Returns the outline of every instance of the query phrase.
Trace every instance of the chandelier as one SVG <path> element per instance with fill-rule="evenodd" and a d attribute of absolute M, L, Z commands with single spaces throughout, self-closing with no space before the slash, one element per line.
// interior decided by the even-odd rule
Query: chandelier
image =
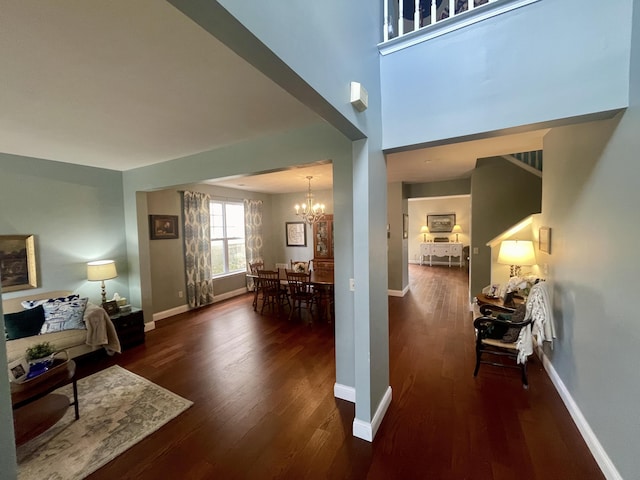
<path fill-rule="evenodd" d="M 295 205 L 296 215 L 301 216 L 305 222 L 311 225 L 323 219 L 325 211 L 325 204 L 313 203 L 313 196 L 311 192 L 311 182 L 312 176 L 307 176 L 308 182 L 308 191 L 305 202 L 301 205 L 297 204 Z"/>

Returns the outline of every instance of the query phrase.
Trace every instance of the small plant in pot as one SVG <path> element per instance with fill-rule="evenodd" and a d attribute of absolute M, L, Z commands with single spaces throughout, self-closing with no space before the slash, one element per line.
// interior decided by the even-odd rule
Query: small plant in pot
<path fill-rule="evenodd" d="M 50 342 L 44 342 L 33 345 L 26 350 L 26 358 L 29 362 L 31 366 L 27 378 L 31 378 L 47 371 L 53 362 L 53 358 L 56 351 L 55 347 Z"/>

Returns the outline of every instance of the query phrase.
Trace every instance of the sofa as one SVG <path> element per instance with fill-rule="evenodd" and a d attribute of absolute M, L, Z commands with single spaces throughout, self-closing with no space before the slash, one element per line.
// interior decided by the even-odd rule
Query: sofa
<path fill-rule="evenodd" d="M 46 323 L 41 327 L 39 332 L 35 334 L 6 340 L 7 360 L 10 363 L 25 356 L 26 349 L 36 343 L 49 342 L 58 350 L 66 350 L 70 359 L 103 348 L 109 354 L 120 353 L 121 349 L 115 328 L 110 318 L 102 307 L 93 304 L 82 298 L 84 310 L 80 312 L 81 318 L 76 325 L 57 331 L 48 331 Z M 26 310 L 47 307 L 47 311 L 51 311 L 51 307 L 54 303 L 59 304 L 70 298 L 71 292 L 65 291 L 52 291 L 8 299 L 3 299 L 2 306 L 5 317 L 5 334 L 11 326 L 14 330 L 20 330 L 21 322 L 28 321 L 28 316 L 32 314 Z M 58 327 L 48 329 L 56 330 Z M 39 314 L 34 311 L 33 315 Z"/>

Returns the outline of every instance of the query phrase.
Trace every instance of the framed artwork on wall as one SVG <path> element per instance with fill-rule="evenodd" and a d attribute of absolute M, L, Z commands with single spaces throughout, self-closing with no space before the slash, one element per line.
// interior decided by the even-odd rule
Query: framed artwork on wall
<path fill-rule="evenodd" d="M 36 257 L 34 235 L 2 235 L 0 238 L 0 273 L 2 289 L 3 292 L 9 292 L 37 288 Z"/>
<path fill-rule="evenodd" d="M 306 231 L 305 222 L 285 222 L 286 232 L 286 246 L 295 246 L 306 247 L 307 245 Z"/>
<path fill-rule="evenodd" d="M 539 250 L 546 253 L 551 254 L 551 227 L 541 227 L 539 230 Z"/>
<path fill-rule="evenodd" d="M 175 239 L 179 238 L 178 215 L 149 215 L 149 219 L 150 239 L 154 240 L 157 239 Z"/>
<path fill-rule="evenodd" d="M 427 225 L 429 229 L 429 232 L 434 232 L 438 233 L 447 232 L 452 232 L 453 227 L 456 223 L 456 214 L 454 213 L 452 214 L 439 214 L 427 215 Z"/>

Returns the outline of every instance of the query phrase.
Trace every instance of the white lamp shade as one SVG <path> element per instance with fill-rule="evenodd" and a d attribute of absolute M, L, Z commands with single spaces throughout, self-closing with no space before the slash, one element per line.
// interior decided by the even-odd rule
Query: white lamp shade
<path fill-rule="evenodd" d="M 536 264 L 536 260 L 534 251 L 533 242 L 528 240 L 504 240 L 501 244 L 498 256 L 498 263 L 510 265 L 527 266 Z"/>
<path fill-rule="evenodd" d="M 462 233 L 462 229 L 460 225 L 458 224 L 456 224 L 453 226 L 452 233 Z"/>
<path fill-rule="evenodd" d="M 430 233 L 429 230 L 428 226 L 427 225 L 423 225 L 421 228 L 420 233 L 426 234 L 424 233 Z"/>
<path fill-rule="evenodd" d="M 115 263 L 113 260 L 101 260 L 87 263 L 87 277 L 89 281 L 99 281 L 111 279 L 117 277 L 117 273 Z"/>

